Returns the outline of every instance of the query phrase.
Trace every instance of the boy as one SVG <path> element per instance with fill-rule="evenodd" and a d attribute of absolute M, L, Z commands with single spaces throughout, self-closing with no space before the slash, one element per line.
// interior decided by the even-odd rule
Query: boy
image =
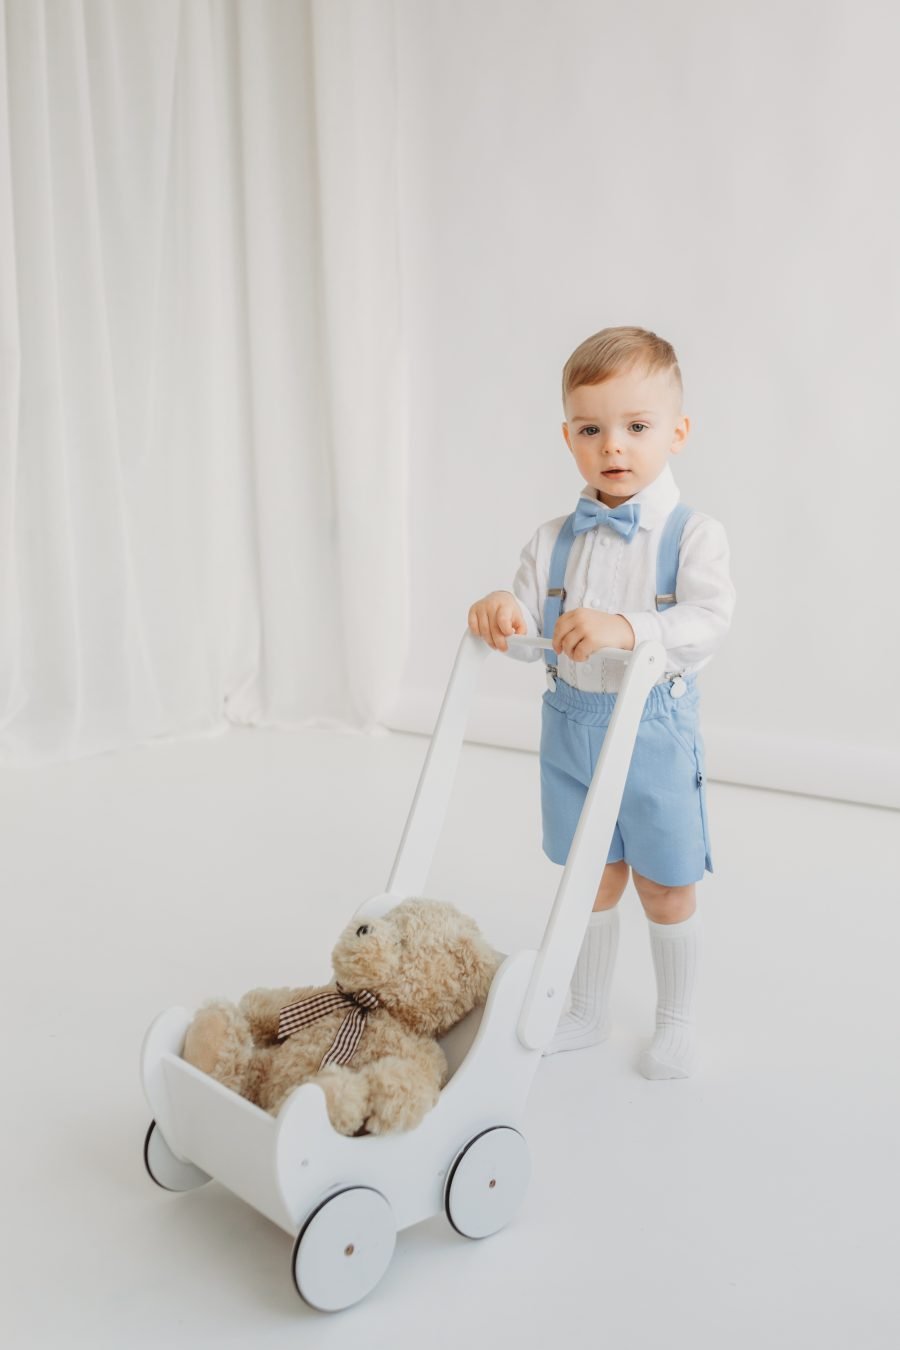
<path fill-rule="evenodd" d="M 544 1054 L 581 1048 L 607 1039 L 610 983 L 618 944 L 618 903 L 631 875 L 648 920 L 657 987 L 656 1034 L 640 1060 L 641 1072 L 650 1079 L 687 1078 L 695 1068 L 694 994 L 700 942 L 695 885 L 712 866 L 707 827 L 702 736 L 699 731 L 696 674 L 709 660 L 730 625 L 735 600 L 726 534 L 719 521 L 681 507 L 668 459 L 682 451 L 691 424 L 682 411 L 682 382 L 675 352 L 667 341 L 639 327 L 615 327 L 588 337 L 571 355 L 563 370 L 563 435 L 585 484 L 568 530 L 563 516 L 541 525 L 524 549 L 511 591 L 494 591 L 470 607 L 469 627 L 492 647 L 523 660 L 539 659 L 542 653 L 508 648 L 507 635 L 551 635 L 556 661 L 548 660 L 548 690 L 543 697 L 540 762 L 544 850 L 553 861 L 564 865 L 621 681 L 622 664 L 602 659 L 603 647 L 631 650 L 643 639 L 657 639 L 667 650 L 667 670 L 648 695 L 607 861 L 571 983 L 571 1005 Z"/>

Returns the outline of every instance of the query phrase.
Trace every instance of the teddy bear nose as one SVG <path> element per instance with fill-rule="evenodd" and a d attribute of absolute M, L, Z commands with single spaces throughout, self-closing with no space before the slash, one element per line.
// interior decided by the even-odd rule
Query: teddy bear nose
<path fill-rule="evenodd" d="M 356 936 L 361 936 L 367 934 L 370 930 L 369 925 L 363 923 L 356 931 Z"/>

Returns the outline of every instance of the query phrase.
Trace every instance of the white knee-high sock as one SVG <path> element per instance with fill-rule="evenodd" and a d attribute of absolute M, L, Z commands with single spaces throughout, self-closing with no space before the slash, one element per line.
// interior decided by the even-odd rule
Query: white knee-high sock
<path fill-rule="evenodd" d="M 609 1007 L 610 986 L 618 948 L 619 926 L 618 908 L 592 912 L 570 985 L 571 999 L 570 1009 L 560 1020 L 554 1037 L 543 1050 L 544 1055 L 587 1047 L 605 1040 L 610 1032 Z"/>
<path fill-rule="evenodd" d="M 665 925 L 648 920 L 657 988 L 656 1031 L 652 1041 L 641 1057 L 640 1070 L 650 1080 L 689 1077 L 696 1065 L 696 1048 L 694 1006 L 695 987 L 701 947 L 701 924 L 697 911 L 690 918 L 677 923 Z"/>

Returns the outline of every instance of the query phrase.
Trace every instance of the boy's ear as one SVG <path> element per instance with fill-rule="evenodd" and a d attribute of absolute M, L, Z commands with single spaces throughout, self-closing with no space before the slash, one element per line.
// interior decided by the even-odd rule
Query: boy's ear
<path fill-rule="evenodd" d="M 690 420 L 687 416 L 683 416 L 675 427 L 673 443 L 670 449 L 670 454 L 676 454 L 680 453 L 688 436 L 690 428 Z"/>
<path fill-rule="evenodd" d="M 561 425 L 564 438 L 571 453 L 572 449 L 569 436 L 568 425 L 565 420 Z"/>

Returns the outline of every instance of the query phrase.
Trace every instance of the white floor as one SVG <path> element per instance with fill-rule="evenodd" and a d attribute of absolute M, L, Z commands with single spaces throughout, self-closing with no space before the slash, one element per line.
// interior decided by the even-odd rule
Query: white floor
<path fill-rule="evenodd" d="M 4 884 L 4 1159 L 0 1339 L 4 1347 L 116 1347 L 401 1347 L 580 1344 L 694 1350 L 887 1350 L 900 1344 L 900 1210 L 898 1040 L 898 813 L 711 784 L 709 803 L 716 873 L 701 885 L 707 951 L 702 1010 L 705 1068 L 693 1081 L 648 1084 L 635 1071 L 637 1052 L 652 1023 L 652 972 L 644 922 L 633 890 L 627 893 L 614 1000 L 616 1031 L 608 1045 L 543 1061 L 530 1100 L 527 1126 L 535 1175 L 523 1210 L 507 1230 L 483 1242 L 466 1242 L 440 1218 L 401 1234 L 392 1267 L 369 1299 L 340 1315 L 315 1314 L 298 1300 L 289 1274 L 290 1239 L 215 1183 L 180 1197 L 158 1190 L 143 1173 L 142 1144 L 148 1120 L 136 1069 L 143 1030 L 159 1009 L 258 985 L 327 980 L 331 945 L 357 903 L 385 884 L 427 744 L 402 733 L 368 737 L 305 730 L 293 733 L 234 732 L 216 740 L 166 744 L 36 772 L 0 772 L 0 839 Z M 538 943 L 559 872 L 540 852 L 537 762 L 532 755 L 467 746 L 428 893 L 470 910 L 496 945 L 507 950 Z"/>

